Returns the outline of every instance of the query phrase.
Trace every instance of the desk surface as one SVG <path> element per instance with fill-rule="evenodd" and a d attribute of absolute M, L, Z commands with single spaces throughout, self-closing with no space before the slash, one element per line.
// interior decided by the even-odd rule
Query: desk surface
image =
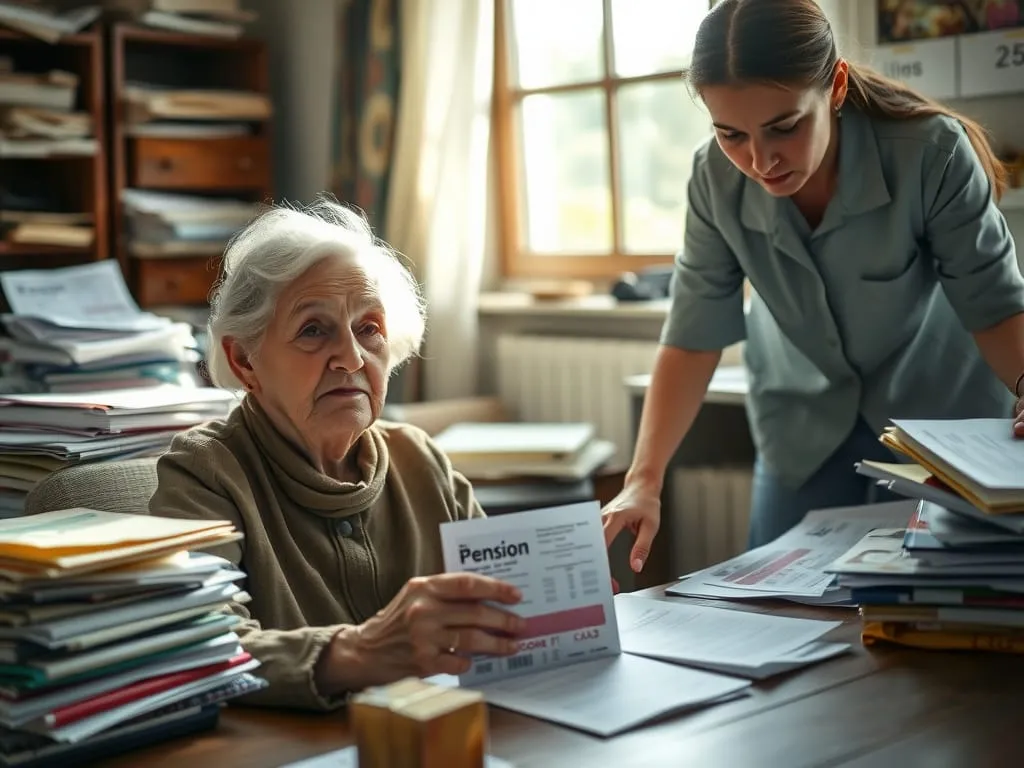
<path fill-rule="evenodd" d="M 720 366 L 716 369 L 709 386 L 703 402 L 709 403 L 731 405 L 745 405 L 748 389 L 747 374 L 744 366 Z M 641 395 L 645 394 L 650 384 L 651 374 L 641 374 L 632 376 L 626 377 L 626 386 L 631 395 Z"/>
<path fill-rule="evenodd" d="M 750 696 L 684 715 L 605 740 L 493 708 L 490 715 L 491 753 L 521 766 L 595 765 L 622 768 L 629 766 L 758 766 L 872 768 L 888 766 L 1020 766 L 1024 760 L 1024 710 L 1020 706 L 1024 656 L 916 651 L 898 649 L 868 650 L 860 646 L 856 613 L 848 609 L 819 609 L 775 604 L 775 611 L 788 615 L 845 620 L 830 637 L 853 642 L 853 652 L 819 665 L 757 684 Z M 343 714 L 304 715 L 230 707 L 223 712 L 220 727 L 208 734 L 167 742 L 102 764 L 114 768 L 142 765 L 153 768 L 244 765 L 248 768 L 272 768 L 346 746 L 351 742 Z M 747 606 L 729 605 L 738 610 L 769 610 Z"/>

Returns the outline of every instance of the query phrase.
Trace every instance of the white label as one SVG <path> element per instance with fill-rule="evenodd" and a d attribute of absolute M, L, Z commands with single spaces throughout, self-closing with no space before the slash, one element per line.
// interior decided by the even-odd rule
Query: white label
<path fill-rule="evenodd" d="M 1024 28 L 962 36 L 960 40 L 960 79 L 961 93 L 965 96 L 1016 93 L 1024 93 Z"/>
<path fill-rule="evenodd" d="M 880 46 L 875 53 L 874 60 L 876 68 L 887 76 L 900 81 L 930 97 L 938 99 L 957 97 L 957 47 L 955 38 L 945 38 L 904 44 Z"/>

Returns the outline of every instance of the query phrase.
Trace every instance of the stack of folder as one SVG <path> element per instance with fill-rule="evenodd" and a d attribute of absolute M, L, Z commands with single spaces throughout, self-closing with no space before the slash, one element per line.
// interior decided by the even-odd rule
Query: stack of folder
<path fill-rule="evenodd" d="M 465 422 L 452 425 L 435 436 L 435 442 L 450 460 L 455 468 L 471 480 L 482 480 L 532 477 L 565 480 L 577 480 L 589 477 L 613 456 L 616 448 L 611 442 L 597 438 L 593 424 L 587 423 L 466 422 Z"/>
<path fill-rule="evenodd" d="M 161 455 L 178 432 L 207 421 L 226 417 L 239 400 L 232 392 L 216 388 L 167 386 L 132 390 L 98 391 L 74 394 L 37 394 L 0 396 L 0 517 L 16 516 L 22 513 L 27 495 L 51 473 L 71 465 L 86 462 L 123 460 Z"/>
<path fill-rule="evenodd" d="M 885 642 L 923 648 L 1024 652 L 1024 442 L 1012 437 L 1012 423 L 1006 419 L 894 421 L 881 437 L 882 442 L 907 460 L 903 463 L 859 462 L 856 471 L 879 481 L 887 489 L 919 501 L 905 527 L 874 530 L 830 566 L 840 585 L 851 590 L 851 597 L 860 607 L 864 644 Z"/>
<path fill-rule="evenodd" d="M 238 585 L 244 574 L 222 558 L 194 551 L 240 539 L 230 522 L 181 520 L 73 509 L 0 522 L 0 765 L 33 765 L 58 759 L 75 765 L 139 745 L 214 726 L 223 700 L 264 688 L 265 682 L 251 673 L 259 663 L 243 650 L 233 629 L 239 619 L 226 608 L 249 597 Z"/>

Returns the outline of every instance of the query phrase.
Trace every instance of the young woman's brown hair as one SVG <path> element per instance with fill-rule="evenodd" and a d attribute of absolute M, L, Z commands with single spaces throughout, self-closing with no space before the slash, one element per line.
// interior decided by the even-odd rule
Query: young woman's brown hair
<path fill-rule="evenodd" d="M 814 0 L 720 0 L 703 21 L 696 36 L 692 63 L 685 77 L 698 93 L 707 86 L 762 83 L 808 86 L 816 85 L 830 91 L 839 55 L 830 22 Z M 992 185 L 996 201 L 1008 187 L 1008 171 L 995 154 L 981 125 L 965 116 L 866 66 L 849 63 L 847 100 L 870 117 L 897 120 L 943 115 L 953 118 L 962 125 Z"/>

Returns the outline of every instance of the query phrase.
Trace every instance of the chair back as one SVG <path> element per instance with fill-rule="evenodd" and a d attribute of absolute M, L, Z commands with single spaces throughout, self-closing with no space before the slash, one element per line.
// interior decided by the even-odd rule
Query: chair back
<path fill-rule="evenodd" d="M 104 511 L 137 514 L 148 514 L 149 502 L 157 487 L 157 457 L 120 461 L 79 464 L 57 471 L 43 479 L 28 495 L 25 506 L 25 515 L 81 507 Z"/>

